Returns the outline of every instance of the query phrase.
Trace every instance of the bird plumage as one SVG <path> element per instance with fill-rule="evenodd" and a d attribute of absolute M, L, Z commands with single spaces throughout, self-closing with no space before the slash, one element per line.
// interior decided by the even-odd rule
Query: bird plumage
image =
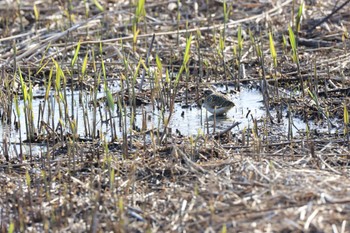
<path fill-rule="evenodd" d="M 233 107 L 236 105 L 226 96 L 210 89 L 204 91 L 204 99 L 203 104 L 202 106 L 207 109 L 210 113 L 214 114 L 219 115 L 225 114 L 228 111 Z"/>

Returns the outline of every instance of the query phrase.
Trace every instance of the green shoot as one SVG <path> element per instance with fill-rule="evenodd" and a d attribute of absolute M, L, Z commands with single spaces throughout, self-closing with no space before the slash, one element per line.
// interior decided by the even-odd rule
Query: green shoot
<path fill-rule="evenodd" d="M 102 5 L 100 4 L 98 0 L 93 0 L 93 2 L 98 9 L 99 10 L 102 12 L 104 11 L 104 9 Z"/>
<path fill-rule="evenodd" d="M 349 112 L 348 112 L 346 104 L 344 103 L 343 115 L 344 121 L 344 125 L 345 125 L 344 129 L 344 133 L 346 136 L 349 132 L 348 128 L 349 126 Z"/>
<path fill-rule="evenodd" d="M 285 36 L 286 35 L 282 35 L 282 46 L 284 53 L 285 54 L 287 50 L 287 40 Z"/>
<path fill-rule="evenodd" d="M 75 52 L 73 58 L 71 62 L 71 66 L 73 67 L 76 62 L 76 60 L 77 60 L 80 49 L 81 44 L 81 40 L 79 40 L 77 45 L 77 49 L 76 47 Z"/>
<path fill-rule="evenodd" d="M 343 113 L 344 117 L 344 124 L 347 125 L 349 124 L 349 115 L 346 104 L 344 104 L 344 115 Z"/>
<path fill-rule="evenodd" d="M 221 233 L 227 233 L 227 227 L 225 223 L 224 223 L 221 230 Z"/>
<path fill-rule="evenodd" d="M 18 68 L 20 79 L 21 89 L 22 87 L 23 98 L 24 102 L 27 102 L 28 97 L 28 93 L 26 85 L 23 78 L 22 73 L 20 68 Z"/>
<path fill-rule="evenodd" d="M 304 4 L 306 3 L 302 2 L 300 6 L 299 7 L 299 8 L 296 20 L 296 32 L 298 33 L 300 30 L 302 18 L 303 11 L 304 9 Z"/>
<path fill-rule="evenodd" d="M 179 82 L 180 78 L 180 77 L 182 73 L 185 69 L 189 60 L 190 56 L 190 48 L 192 40 L 192 36 L 190 35 L 187 39 L 186 44 L 186 48 L 185 50 L 183 62 L 179 72 L 177 74 L 175 81 L 175 86 L 176 88 Z"/>
<path fill-rule="evenodd" d="M 28 170 L 26 170 L 25 179 L 26 177 L 26 183 L 28 187 L 29 191 L 31 187 L 30 188 L 31 184 L 31 180 Z"/>
<path fill-rule="evenodd" d="M 34 4 L 33 8 L 35 20 L 38 21 L 39 19 L 40 13 L 39 9 L 38 9 L 36 4 Z"/>
<path fill-rule="evenodd" d="M 13 222 L 11 220 L 11 222 L 8 228 L 8 233 L 12 233 L 15 232 L 15 227 Z"/>
<path fill-rule="evenodd" d="M 297 44 L 295 36 L 293 31 L 291 27 L 290 26 L 288 27 L 290 43 L 292 48 L 292 58 L 295 63 L 299 63 L 298 55 L 297 50 Z"/>
<path fill-rule="evenodd" d="M 111 93 L 111 92 L 107 86 L 105 86 L 105 92 L 107 100 L 108 105 L 111 110 L 114 111 L 115 106 L 114 101 L 114 99 Z"/>
<path fill-rule="evenodd" d="M 238 29 L 237 35 L 238 47 L 238 51 L 239 61 L 241 60 L 243 48 L 243 44 L 244 40 L 243 42 L 242 31 L 241 26 L 239 26 Z"/>
<path fill-rule="evenodd" d="M 84 76 L 86 71 L 88 58 L 88 53 L 86 53 L 83 61 L 82 70 L 82 76 Z"/>
<path fill-rule="evenodd" d="M 138 0 L 136 9 L 135 11 L 136 21 L 138 24 L 145 15 L 146 15 L 145 6 L 145 0 Z"/>
<path fill-rule="evenodd" d="M 275 48 L 273 37 L 271 32 L 269 32 L 269 36 L 270 50 L 271 55 L 275 69 L 277 66 L 277 54 Z"/>
<path fill-rule="evenodd" d="M 304 81 L 302 77 L 301 76 L 300 65 L 298 53 L 298 47 L 296 38 L 294 33 L 291 27 L 291 26 L 288 27 L 290 43 L 292 48 L 292 56 L 293 62 L 295 62 L 297 66 L 297 70 L 298 76 L 301 81 L 301 88 L 303 96 L 305 96 L 304 85 Z"/>
<path fill-rule="evenodd" d="M 145 0 L 138 0 L 137 5 L 135 11 L 135 16 L 133 22 L 132 28 L 133 34 L 133 50 L 136 51 L 136 44 L 138 35 L 140 32 L 139 28 L 138 30 L 138 25 L 144 17 L 146 15 L 145 6 Z"/>

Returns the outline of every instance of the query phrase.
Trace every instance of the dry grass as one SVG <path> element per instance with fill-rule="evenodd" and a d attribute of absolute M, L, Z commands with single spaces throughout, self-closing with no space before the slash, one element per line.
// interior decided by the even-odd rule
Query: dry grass
<path fill-rule="evenodd" d="M 2 154 L 0 158 L 0 232 L 10 232 L 12 223 L 16 232 L 235 232 L 350 232 L 350 201 L 349 136 L 344 123 L 344 109 L 349 109 L 349 43 L 346 30 L 350 23 L 347 5 L 319 27 L 311 28 L 334 9 L 334 1 L 306 1 L 301 30 L 298 34 L 299 44 L 300 74 L 292 59 L 289 45 L 283 45 L 282 35 L 288 38 L 288 25 L 297 13 L 300 2 L 288 0 L 279 5 L 277 0 L 261 4 L 256 1 L 228 1 L 233 6 L 228 22 L 224 22 L 223 4 L 219 1 L 192 1 L 182 2 L 180 10 L 176 8 L 177 1 L 146 1 L 146 16 L 138 24 L 137 44 L 133 43 L 133 25 L 135 6 L 128 1 L 100 1 L 106 10 L 101 13 L 91 1 L 73 1 L 72 5 L 55 1 L 38 3 L 39 20 L 33 14 L 33 1 L 22 1 L 20 6 L 14 1 L 7 1 L 0 9 L 0 61 L 2 80 L 1 109 L 4 123 L 8 118 L 13 126 L 12 110 L 14 94 L 19 92 L 18 66 L 22 70 L 25 81 L 41 87 L 54 64 L 52 60 L 58 61 L 68 79 L 79 89 L 83 85 L 77 81 L 81 75 L 81 68 L 85 54 L 90 54 L 83 83 L 86 89 L 94 85 L 94 77 L 102 70 L 101 59 L 104 59 L 108 81 L 120 81 L 132 77 L 141 57 L 145 61 L 149 52 L 149 66 L 155 69 L 157 53 L 164 67 L 177 73 L 183 62 L 186 39 L 192 34 L 191 55 L 187 70 L 181 78 L 175 101 L 181 101 L 188 92 L 190 101 L 207 85 L 222 84 L 238 85 L 259 86 L 269 100 L 264 102 L 266 109 L 281 106 L 306 121 L 312 121 L 322 127 L 332 122 L 333 132 L 305 132 L 299 135 L 281 135 L 276 117 L 257 120 L 254 130 L 241 130 L 237 133 L 207 134 L 194 137 L 169 135 L 163 140 L 159 139 L 163 129 L 148 130 L 150 141 L 143 140 L 145 133 L 129 135 L 107 143 L 98 138 L 84 142 L 67 137 L 48 143 L 47 152 L 29 158 L 27 153 L 12 159 L 7 156 L 8 137 L 3 135 Z M 161 97 L 171 86 L 156 86 L 152 76 L 146 72 L 143 89 L 137 89 L 137 98 L 146 98 L 148 102 L 160 101 Z M 268 30 L 273 32 L 278 58 L 278 69 L 273 68 L 269 49 Z M 237 29 L 240 24 L 246 35 L 241 58 L 234 52 L 237 45 Z M 82 53 L 77 65 L 70 67 L 79 39 Z M 218 43 L 225 27 L 225 49 L 220 53 Z M 263 65 L 256 51 L 256 45 L 261 46 L 264 60 Z M 255 43 L 249 40 L 248 29 L 253 32 Z M 147 52 L 154 33 L 153 51 Z M 104 53 L 98 53 L 100 42 Z M 246 71 L 243 76 L 241 68 L 243 63 Z M 136 84 L 142 81 L 141 71 Z M 299 85 L 302 77 L 306 86 Z M 267 87 L 262 84 L 265 78 Z"/>

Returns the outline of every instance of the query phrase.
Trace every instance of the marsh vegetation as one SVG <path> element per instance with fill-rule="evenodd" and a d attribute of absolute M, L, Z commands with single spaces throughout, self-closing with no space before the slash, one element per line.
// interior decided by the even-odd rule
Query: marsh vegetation
<path fill-rule="evenodd" d="M 349 126 L 350 91 L 349 48 L 350 4 L 345 1 L 300 1 L 296 0 L 248 1 L 154 1 L 105 1 L 18 1 L 3 1 L 0 5 L 0 71 L 1 75 L 0 110 L 1 151 L 0 156 L 0 228 L 2 232 L 257 232 L 349 232 L 350 161 Z M 222 116 L 205 111 L 201 97 L 207 88 L 214 89 L 236 104 Z"/>

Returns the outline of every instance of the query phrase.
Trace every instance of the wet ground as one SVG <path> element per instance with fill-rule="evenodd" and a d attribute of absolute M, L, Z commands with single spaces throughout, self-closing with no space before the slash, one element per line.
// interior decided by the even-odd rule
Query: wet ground
<path fill-rule="evenodd" d="M 193 101 L 188 107 L 184 107 L 184 103 L 176 103 L 168 128 L 173 133 L 179 136 L 188 136 L 202 134 L 219 132 L 226 129 L 236 122 L 240 123 L 230 131 L 233 133 L 242 133 L 242 131 L 252 131 L 255 120 L 258 128 L 266 128 L 266 133 L 277 140 L 290 139 L 290 135 L 295 138 L 301 137 L 306 134 L 307 124 L 300 117 L 289 115 L 286 108 L 282 112 L 282 119 L 277 123 L 275 119 L 273 125 L 269 120 L 263 102 L 263 98 L 261 92 L 257 89 L 242 87 L 239 93 L 233 94 L 227 94 L 236 105 L 223 116 L 215 116 L 208 112 L 198 104 Z M 164 127 L 164 119 L 170 114 L 166 110 L 164 114 L 158 109 L 150 104 L 146 104 L 137 108 L 135 116 L 135 123 L 136 129 L 141 129 L 144 116 L 146 119 L 146 127 L 145 131 L 152 130 L 157 130 L 162 131 Z M 13 146 L 10 152 L 14 157 L 18 152 L 18 146 L 20 142 L 19 131 L 14 129 L 8 125 L 4 124 L 0 128 L 1 142 L 5 138 Z M 54 109 L 50 115 L 44 113 L 44 118 L 49 122 L 53 122 L 57 130 L 59 119 L 59 108 L 55 98 L 51 97 L 50 100 Z M 101 118 L 102 114 L 97 114 L 97 129 L 105 135 L 109 141 L 111 139 L 110 128 L 105 117 Z M 87 124 L 90 128 L 86 129 L 84 121 L 79 117 L 77 121 L 78 134 L 81 139 L 91 139 L 91 122 Z M 334 133 L 336 129 L 327 127 L 326 120 L 323 125 L 317 125 L 310 121 L 308 123 L 309 131 L 316 130 L 323 133 L 332 132 Z M 33 104 L 34 116 L 34 121 L 39 128 L 38 118 L 39 106 L 42 105 L 42 98 L 34 98 Z M 88 119 L 92 119 L 93 113 L 93 109 L 90 104 L 91 102 L 91 96 L 85 93 L 83 104 L 88 111 Z M 25 151 L 31 150 L 33 154 L 39 154 L 47 149 L 41 147 L 42 142 L 24 147 Z M 78 104 L 79 92 L 74 92 L 75 104 L 75 115 L 80 116 L 84 115 L 83 107 Z M 130 131 L 131 113 L 127 107 L 127 127 Z M 120 119 L 116 109 L 113 118 L 117 126 Z M 275 108 L 270 108 L 270 115 L 276 119 L 277 112 Z M 122 137 L 123 127 L 117 127 L 117 137 Z M 23 113 L 20 118 L 20 125 L 25 126 L 25 119 Z M 99 106 L 99 111 L 106 113 L 105 105 Z M 26 139 L 26 131 L 22 129 L 22 140 Z M 224 87 L 216 87 L 217 91 L 225 92 Z M 100 92 L 97 97 L 103 99 L 105 94 Z M 42 91 L 37 91 L 36 96 L 43 96 Z M 20 101 L 19 106 L 23 109 L 23 101 Z M 63 133 L 72 133 L 66 128 Z M 68 110 L 72 106 L 68 103 Z M 68 96 L 70 100 L 69 92 Z"/>
<path fill-rule="evenodd" d="M 350 174 L 349 117 L 350 76 L 349 5 L 346 1 L 220 1 L 157 1 L 153 0 L 141 1 L 37 1 L 31 0 L 15 1 L 7 0 L 0 3 L 0 109 L 3 122 L 11 115 L 11 123 L 0 123 L 0 232 L 274 232 L 350 232 L 349 219 Z M 220 91 L 226 93 L 236 105 L 223 117 L 213 116 L 200 107 L 194 99 L 208 86 L 214 86 Z M 23 102 L 19 100 L 20 116 L 16 113 L 14 98 L 25 98 L 23 84 L 29 89 L 33 85 L 33 120 L 36 135 L 29 144 L 25 130 L 31 127 L 24 117 L 24 111 L 31 111 Z M 114 93 L 115 108 L 110 116 L 104 87 Z M 97 90 L 98 105 L 94 124 L 93 93 Z M 173 100 L 175 104 L 166 132 L 164 127 Z M 130 99 L 141 101 L 131 113 Z M 50 98 L 44 99 L 45 88 L 50 84 Z M 99 133 L 93 140 L 90 136 L 95 125 Z M 46 100 L 46 105 L 39 123 L 40 107 Z M 77 128 L 77 135 L 72 135 L 71 128 Z M 20 131 L 15 131 L 15 125 L 20 125 Z M 73 93 L 62 87 L 71 87 Z M 139 86 L 144 77 L 144 87 Z"/>

